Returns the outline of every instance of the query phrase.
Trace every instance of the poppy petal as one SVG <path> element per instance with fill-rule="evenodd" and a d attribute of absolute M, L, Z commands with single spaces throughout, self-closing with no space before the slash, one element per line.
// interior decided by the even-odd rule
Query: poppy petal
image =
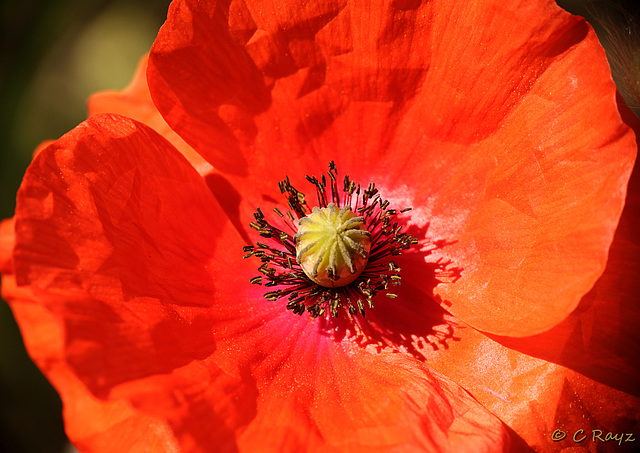
<path fill-rule="evenodd" d="M 499 421 L 475 401 L 462 389 L 447 379 L 432 372 L 403 355 L 391 354 L 346 353 L 340 350 L 308 351 L 308 358 L 300 360 L 301 355 L 296 354 L 261 393 L 257 416 L 238 440 L 242 451 L 256 451 L 262 448 L 266 451 L 320 451 L 324 448 L 332 447 L 339 451 L 401 450 L 430 451 L 509 451 L 507 433 Z M 303 363 L 309 359 L 315 363 Z"/>
<path fill-rule="evenodd" d="M 106 115 L 93 117 L 40 153 L 28 169 L 19 192 L 16 213 L 16 245 L 14 253 L 14 270 L 18 284 L 69 297 L 62 302 L 49 304 L 53 313 L 64 312 L 72 365 L 85 368 L 87 383 L 103 389 L 102 396 L 114 385 L 155 373 L 163 373 L 209 355 L 215 346 L 208 331 L 202 328 L 208 322 L 206 307 L 210 305 L 215 283 L 208 269 L 213 251 L 228 222 L 200 176 L 172 146 L 149 128 L 130 119 Z M 136 365 L 122 370 L 124 375 L 111 375 L 112 382 L 105 380 L 104 370 L 124 360 Z M 110 349 L 98 355 L 98 345 L 108 339 Z"/>
<path fill-rule="evenodd" d="M 317 451 L 332 447 L 338 451 L 357 451 L 407 449 L 422 451 L 490 451 L 508 449 L 508 434 L 498 421 L 468 396 L 466 392 L 444 377 L 431 372 L 426 365 L 411 357 L 388 350 L 379 352 L 375 346 L 364 349 L 346 319 L 332 320 L 294 316 L 286 310 L 286 302 L 261 303 L 263 287 L 242 285 L 246 273 L 241 271 L 234 275 L 229 275 L 221 289 L 234 303 L 212 307 L 216 321 L 213 334 L 218 347 L 212 357 L 215 363 L 231 375 L 243 376 L 253 382 L 257 391 L 256 414 L 238 438 L 239 451 Z"/>
<path fill-rule="evenodd" d="M 611 435 L 623 437 L 621 441 L 609 439 L 610 450 L 633 446 L 626 434 L 636 434 L 640 428 L 640 394 L 637 384 L 640 380 L 640 333 L 637 328 L 640 321 L 640 239 L 637 232 L 640 228 L 640 169 L 637 165 L 630 179 L 625 207 L 611 247 L 606 269 L 591 291 L 583 297 L 578 307 L 566 320 L 547 332 L 525 338 L 487 337 L 473 329 L 461 329 L 455 333 L 461 340 L 449 343 L 449 354 L 455 356 L 456 360 L 449 360 L 447 355 L 429 357 L 429 364 L 462 385 L 518 433 L 532 446 L 541 451 L 581 446 L 589 448 Z M 553 442 L 552 434 L 558 429 L 558 442 Z"/>
<path fill-rule="evenodd" d="M 88 100 L 88 108 L 90 116 L 102 113 L 114 113 L 129 117 L 149 126 L 168 140 L 182 153 L 196 170 L 204 177 L 210 189 L 231 221 L 239 231 L 244 233 L 243 225 L 239 221 L 238 214 L 239 210 L 237 196 L 219 176 L 213 172 L 213 168 L 179 136 L 168 126 L 154 105 L 150 95 L 146 79 L 148 57 L 146 54 L 140 61 L 133 79 L 127 88 L 121 91 L 105 91 L 93 94 Z"/>
<path fill-rule="evenodd" d="M 195 407 L 173 397 L 180 393 L 191 395 L 206 390 L 222 416 L 241 421 L 252 413 L 243 407 L 252 391 L 242 390 L 242 381 L 227 375 L 213 364 L 208 367 L 201 363 L 217 348 L 210 329 L 212 321 L 208 309 L 216 300 L 216 270 L 224 269 L 224 253 L 214 260 L 217 250 L 242 252 L 242 244 L 201 177 L 167 141 L 143 124 L 116 115 L 96 115 L 42 151 L 28 169 L 19 192 L 16 213 L 15 273 L 17 282 L 37 292 L 37 300 L 59 320 L 63 330 L 65 361 L 90 392 L 100 400 L 123 401 L 151 416 L 171 423 L 185 414 L 191 417 L 199 415 Z M 230 428 L 210 414 L 207 426 L 196 424 L 203 432 L 228 438 Z M 222 403 L 230 386 L 236 386 L 241 397 Z M 211 385 L 215 381 L 224 381 L 222 385 Z"/>
<path fill-rule="evenodd" d="M 99 293 L 101 285 L 111 286 L 110 281 L 123 281 L 121 292 L 126 297 L 127 280 L 143 279 L 149 289 L 149 296 L 173 294 L 188 304 L 208 304 L 197 294 L 210 277 L 203 269 L 217 232 L 227 219 L 223 213 L 215 210 L 218 206 L 201 178 L 170 144 L 145 126 L 123 117 L 105 115 L 93 117 L 54 143 L 35 158 L 23 182 L 16 211 L 17 242 L 14 257 L 18 263 L 16 269 L 18 283 L 62 289 L 77 284 L 77 271 L 86 278 L 92 276 L 90 291 Z M 168 242 L 166 236 L 174 233 L 181 230 L 193 245 L 186 253 L 178 254 L 179 246 Z M 192 280 L 176 279 L 170 269 L 169 258 L 179 259 Z M 128 241 L 142 241 L 147 250 L 144 257 L 126 256 Z M 56 248 L 57 254 L 43 264 L 40 254 Z M 148 275 L 149 263 L 167 275 Z M 158 257 L 159 244 L 174 255 Z M 133 238 L 111 233 L 107 229 L 121 229 Z M 83 220 L 82 224 L 68 221 L 69 216 Z M 99 162 L 105 166 L 96 171 L 94 162 Z M 121 269 L 122 276 L 115 275 L 115 269 Z M 212 229 L 216 221 L 222 224 Z M 146 225 L 140 220 L 149 219 Z"/>
<path fill-rule="evenodd" d="M 261 390 L 252 396 L 257 399 L 254 417 L 238 436 L 237 451 L 324 451 L 329 444 L 341 451 L 368 451 L 372 449 L 414 448 L 420 451 L 509 451 L 507 435 L 501 423 L 454 383 L 406 357 L 394 353 L 372 354 L 364 351 L 347 341 L 341 344 L 326 338 L 318 338 L 315 326 L 308 326 L 305 321 L 285 313 L 300 334 L 277 339 L 279 331 L 263 330 L 264 340 L 270 337 L 272 342 L 286 345 L 287 357 L 269 356 L 256 357 L 256 352 L 235 354 L 241 360 L 251 357 L 250 369 Z M 169 408 L 161 404 L 163 391 L 149 379 L 140 388 L 140 394 L 128 393 L 138 410 L 118 397 L 117 389 L 108 400 L 95 398 L 77 377 L 78 369 L 65 364 L 64 354 L 70 352 L 61 339 L 75 332 L 67 330 L 66 336 L 60 322 L 40 303 L 51 297 L 45 294 L 33 294 L 32 288 L 17 288 L 13 279 L 5 279 L 2 294 L 10 301 L 30 354 L 60 392 L 65 405 L 65 419 L 68 435 L 77 447 L 98 451 L 106 445 L 120 445 L 129 452 L 155 445 L 163 451 L 207 450 L 210 446 L 224 452 L 227 445 L 235 445 L 233 438 L 211 428 L 215 415 L 203 409 L 220 410 L 220 399 L 235 394 L 230 386 L 219 388 L 220 382 L 202 382 L 203 394 L 181 394 L 178 407 Z M 150 411 L 168 419 L 167 423 L 143 412 Z M 200 373 L 191 373 L 188 379 L 199 380 L 204 376 Z M 235 346 L 245 351 L 246 336 Z M 226 331 L 231 325 L 216 324 L 220 332 Z M 210 390 L 216 388 L 225 393 L 214 395 Z M 269 349 L 269 340 L 262 341 L 264 350 Z M 172 399 L 181 393 L 174 387 Z M 119 366 L 131 366 L 124 360 Z"/>
<path fill-rule="evenodd" d="M 265 303 L 261 286 L 243 284 L 252 271 L 243 263 L 253 264 L 246 260 L 218 286 L 223 299 L 233 300 L 233 304 L 217 304 L 211 308 L 214 317 L 213 332 L 217 347 L 211 359 L 230 376 L 241 376 L 247 388 L 255 388 L 255 414 L 238 436 L 238 451 L 322 451 L 327 448 L 345 451 L 391 450 L 413 448 L 419 451 L 490 451 L 508 449 L 508 434 L 498 420 L 468 397 L 467 393 L 445 377 L 432 373 L 426 365 L 413 358 L 387 350 L 365 349 L 357 341 L 346 319 L 336 320 L 293 316 L 286 308 L 286 302 Z M 193 429 L 192 423 L 182 429 Z"/>
<path fill-rule="evenodd" d="M 591 291 L 584 297 L 575 312 L 562 323 L 545 333 L 520 339 L 493 337 L 505 346 L 542 359 L 561 364 L 579 372 L 592 379 L 623 391 L 640 396 L 637 383 L 640 378 L 640 335 L 636 326 L 640 324 L 640 238 L 637 233 L 640 229 L 640 168 L 636 165 L 629 182 L 626 203 L 610 249 L 606 269 Z M 640 122 L 633 116 L 635 130 L 640 130 Z"/>
<path fill-rule="evenodd" d="M 2 284 L 3 298 L 9 301 L 14 316 L 19 325 L 24 342 L 31 359 L 35 362 L 57 390 L 63 400 L 65 427 L 67 435 L 75 447 L 83 451 L 118 451 L 141 452 L 152 450 L 171 452 L 179 451 L 166 423 L 135 410 L 124 401 L 106 401 L 95 398 L 85 387 L 64 359 L 64 332 L 61 324 L 36 298 L 29 287 L 18 288 L 12 276 L 3 274 Z"/>
<path fill-rule="evenodd" d="M 636 302 L 638 293 L 628 293 L 620 305 L 608 297 L 594 303 L 590 292 L 566 321 L 545 333 L 525 338 L 490 337 L 452 318 L 434 324 L 433 330 L 421 338 L 414 334 L 419 330 L 418 322 L 414 322 L 413 330 L 400 330 L 402 336 L 412 341 L 399 343 L 408 352 L 423 359 L 434 369 L 444 374 L 462 386 L 511 428 L 535 451 L 555 451 L 561 448 L 588 448 L 605 439 L 608 433 L 620 437 L 620 433 L 637 433 L 639 428 L 640 400 L 637 385 L 640 375 L 635 346 L 639 343 L 635 320 L 639 316 Z M 602 329 L 592 319 L 607 311 L 615 314 L 610 318 L 615 324 Z M 619 444 L 608 439 L 611 450 L 620 448 Z M 414 298 L 419 299 L 420 295 L 414 287 Z M 403 285 L 403 291 L 411 290 L 410 285 Z M 385 316 L 398 311 L 389 310 Z M 614 315 L 623 312 L 624 318 Z"/>
<path fill-rule="evenodd" d="M 373 181 L 388 189 L 390 199 L 403 194 L 414 209 L 409 222 L 422 228 L 424 247 L 438 240 L 448 245 L 426 258 L 448 260 L 462 270 L 458 281 L 430 288 L 450 312 L 479 329 L 499 335 L 526 336 L 547 330 L 566 318 L 604 270 L 607 252 L 623 204 L 625 186 L 635 154 L 632 132 L 622 123 L 615 107 L 615 90 L 604 54 L 591 28 L 582 20 L 563 11 L 551 2 L 522 2 L 516 5 L 491 0 L 473 4 L 450 1 L 418 2 L 394 1 L 374 6 L 335 2 L 274 5 L 258 1 L 232 2 L 228 8 L 218 1 L 175 1 L 152 49 L 147 76 L 153 100 L 171 127 L 217 168 L 239 199 L 238 224 L 249 223 L 252 209 L 279 196 L 266 174 L 289 174 L 294 182 L 335 160 L 340 170 L 363 184 Z M 420 283 L 429 265 L 418 264 L 411 278 Z"/>
<path fill-rule="evenodd" d="M 537 79 L 537 83 L 512 111 L 510 119 L 502 124 L 501 130 L 483 142 L 478 152 L 481 159 L 494 159 L 477 164 L 488 177 L 483 185 L 482 195 L 475 199 L 470 190 L 448 199 L 436 196 L 430 201 L 433 211 L 432 235 L 446 237 L 447 218 L 463 214 L 464 227 L 452 237 L 458 242 L 443 250 L 442 255 L 463 269 L 462 276 L 454 285 L 443 285 L 435 292 L 452 303 L 450 311 L 479 329 L 502 335 L 525 336 L 546 330 L 560 322 L 573 310 L 603 272 L 609 247 L 624 203 L 627 182 L 632 168 L 636 150 L 633 134 L 621 121 L 614 104 L 615 87 L 611 82 L 603 52 L 596 48 L 595 37 L 590 29 L 590 38 L 573 47 L 570 54 L 557 60 Z M 448 191 L 463 190 L 467 184 L 454 176 L 446 182 Z M 559 101 L 552 104 L 544 97 L 550 93 Z M 569 68 L 577 75 L 567 78 L 562 76 Z M 443 234 L 437 231 L 438 224 L 443 226 Z"/>
<path fill-rule="evenodd" d="M 262 285 L 247 285 L 248 277 L 257 274 L 254 263 L 243 259 L 217 285 L 219 300 L 232 302 L 211 305 L 212 334 L 217 346 L 210 360 L 228 376 L 241 380 L 244 389 L 240 393 L 228 378 L 223 383 L 234 398 L 249 394 L 245 409 L 249 418 L 237 433 L 237 446 L 240 451 L 312 451 L 333 447 L 339 451 L 357 451 L 413 447 L 428 450 L 470 449 L 475 451 L 508 449 L 508 434 L 498 420 L 469 398 L 467 393 L 443 376 L 435 374 L 417 360 L 389 351 L 379 352 L 376 347 L 364 350 L 346 319 L 331 320 L 294 316 L 286 308 L 286 301 L 266 302 Z M 186 410 L 181 421 L 175 421 L 175 435 L 181 439 L 194 439 L 200 445 L 217 445 L 223 440 L 219 433 L 212 434 L 209 424 L 203 425 L 204 418 L 193 414 L 192 406 Z M 215 407 L 216 396 L 210 393 L 215 384 L 206 386 L 207 392 L 193 404 L 202 408 Z M 218 252 L 229 258 L 236 252 L 226 242 Z"/>
<path fill-rule="evenodd" d="M 519 443 L 523 441 L 536 451 L 552 451 L 564 447 L 591 445 L 593 433 L 604 439 L 608 433 L 637 432 L 640 403 L 637 386 L 640 373 L 634 347 L 638 342 L 638 334 L 632 332 L 638 309 L 614 304 L 610 298 L 605 298 L 596 313 L 624 311 L 629 328 L 619 319 L 614 319 L 615 324 L 599 333 L 596 325 L 592 322 L 593 329 L 581 329 L 580 324 L 592 321 L 590 296 L 586 296 L 576 311 L 557 327 L 540 335 L 526 338 L 491 338 L 450 315 L 440 313 L 428 304 L 429 296 L 412 284 L 404 284 L 396 290 L 399 299 L 408 300 L 399 307 L 389 303 L 378 303 L 368 316 L 367 340 L 371 345 L 414 356 L 462 386 L 511 428 L 518 435 L 512 439 L 514 451 L 526 450 L 527 446 Z M 561 430 L 569 436 L 561 445 L 555 442 L 552 436 L 555 430 Z M 580 440 L 586 432 L 589 442 L 579 445 L 571 439 L 575 433 Z M 568 342 L 565 328 L 576 326 Z M 638 299 L 630 293 L 626 296 L 629 303 Z M 543 352 L 547 346 L 551 351 Z"/>
<path fill-rule="evenodd" d="M 607 433 L 637 433 L 640 426 L 637 415 L 640 411 L 640 397 L 625 393 L 564 366 L 526 355 L 502 345 L 469 327 L 465 332 L 460 334 L 461 340 L 453 345 L 448 354 L 457 356 L 455 363 L 445 361 L 446 355 L 430 362 L 435 369 L 445 372 L 454 380 L 464 387 L 487 408 L 513 429 L 536 451 L 554 451 L 558 449 L 578 446 L 574 436 L 584 441 L 588 437 L 587 448 L 597 441 L 592 437 L 599 429 L 603 440 Z M 553 440 L 563 440 L 562 433 L 553 434 L 557 429 L 569 436 L 561 443 Z M 591 367 L 591 372 L 598 372 Z"/>

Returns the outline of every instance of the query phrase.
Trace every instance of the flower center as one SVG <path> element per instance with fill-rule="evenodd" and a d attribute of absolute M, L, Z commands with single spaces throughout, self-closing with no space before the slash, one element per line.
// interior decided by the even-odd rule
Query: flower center
<path fill-rule="evenodd" d="M 337 287 L 347 285 L 355 280 L 365 269 L 369 255 L 371 234 L 364 228 L 364 217 L 355 215 L 348 206 L 338 209 L 333 202 L 325 208 L 314 207 L 311 214 L 299 220 L 298 232 L 294 237 L 296 248 L 296 258 L 306 275 L 316 283 L 325 287 Z"/>
<path fill-rule="evenodd" d="M 389 209 L 390 202 L 382 198 L 374 184 L 370 183 L 365 190 L 345 176 L 342 190 L 338 189 L 336 166 L 332 161 L 329 166 L 329 188 L 326 178 L 306 177 L 316 188 L 317 206 L 312 209 L 308 205 L 304 194 L 292 186 L 288 178 L 278 183 L 282 194 L 286 193 L 290 210 L 285 214 L 276 208 L 275 212 L 283 224 L 282 229 L 269 222 L 259 207 L 254 214 L 255 221 L 250 224 L 261 236 L 270 240 L 272 245 L 257 242 L 243 248 L 246 257 L 257 256 L 262 263 L 257 269 L 262 275 L 251 278 L 250 283 L 276 288 L 263 294 L 268 301 L 275 301 L 287 298 L 287 309 L 299 315 L 307 311 L 315 318 L 327 312 L 337 318 L 341 308 L 346 308 L 350 316 L 365 315 L 365 307 L 374 308 L 374 296 L 382 292 L 389 298 L 398 297 L 389 289 L 401 283 L 400 267 L 391 259 L 418 242 L 408 234 L 400 232 L 403 228 L 393 221 L 396 215 L 412 209 Z"/>

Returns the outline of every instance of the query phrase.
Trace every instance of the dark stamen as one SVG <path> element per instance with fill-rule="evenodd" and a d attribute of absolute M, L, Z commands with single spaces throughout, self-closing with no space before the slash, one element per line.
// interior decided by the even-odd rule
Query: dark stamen
<path fill-rule="evenodd" d="M 389 298 L 397 298 L 396 294 L 388 292 L 389 287 L 401 284 L 400 267 L 389 259 L 400 254 L 411 246 L 417 244 L 418 240 L 405 233 L 397 223 L 392 221 L 398 213 L 404 213 L 412 208 L 388 209 L 390 201 L 382 199 L 374 183 L 370 183 L 364 190 L 347 176 L 343 179 L 342 190 L 338 189 L 337 169 L 333 161 L 329 163 L 328 182 L 324 175 L 319 179 L 314 176 L 306 176 L 306 180 L 315 187 L 318 208 L 325 208 L 332 202 L 338 209 L 345 205 L 362 218 L 371 236 L 371 248 L 366 268 L 358 278 L 345 286 L 332 288 L 318 285 L 308 278 L 296 260 L 296 246 L 294 237 L 268 222 L 259 207 L 254 214 L 255 221 L 249 224 L 263 237 L 270 239 L 274 244 L 270 245 L 258 242 L 253 246 L 244 246 L 245 258 L 252 256 L 260 258 L 262 264 L 257 268 L 261 275 L 250 279 L 251 284 L 263 284 L 267 287 L 278 287 L 278 289 L 266 292 L 264 297 L 271 302 L 287 297 L 287 309 L 301 316 L 306 310 L 313 318 L 328 313 L 337 318 L 340 308 L 345 308 L 352 317 L 359 313 L 364 317 L 366 308 L 374 308 L 373 298 L 381 291 Z M 298 232 L 294 218 L 303 219 L 313 211 L 307 203 L 304 194 L 291 185 L 289 178 L 285 177 L 278 185 L 281 193 L 286 194 L 289 208 L 285 215 L 275 207 L 274 212 L 291 231 Z"/>

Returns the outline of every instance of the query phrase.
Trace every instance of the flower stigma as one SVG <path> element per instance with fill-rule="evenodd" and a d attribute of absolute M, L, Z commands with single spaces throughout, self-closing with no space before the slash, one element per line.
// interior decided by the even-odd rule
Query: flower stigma
<path fill-rule="evenodd" d="M 370 250 L 370 243 L 371 235 L 364 227 L 364 217 L 354 215 L 349 206 L 345 206 L 338 210 L 333 202 L 325 208 L 314 207 L 311 214 L 299 220 L 298 233 L 293 237 L 297 252 L 296 258 L 306 275 L 317 284 L 327 287 L 335 287 L 347 285 L 356 279 L 366 267 Z"/>
<path fill-rule="evenodd" d="M 279 183 L 280 192 L 287 195 L 289 210 L 284 215 L 278 208 L 273 209 L 283 224 L 281 229 L 268 221 L 259 207 L 254 214 L 255 221 L 250 224 L 262 237 L 270 239 L 271 245 L 260 242 L 244 247 L 245 258 L 254 256 L 262 260 L 258 270 L 262 275 L 251 278 L 250 283 L 276 288 L 265 293 L 265 298 L 271 302 L 287 297 L 287 309 L 301 316 L 306 310 L 314 318 L 329 312 L 335 318 L 344 307 L 352 317 L 359 313 L 364 317 L 366 308 L 374 308 L 373 298 L 381 291 L 391 299 L 398 297 L 389 289 L 401 284 L 400 267 L 390 259 L 419 242 L 407 233 L 402 233 L 402 228 L 394 219 L 396 215 L 411 210 L 407 208 L 399 210 L 389 208 L 390 202 L 382 198 L 373 182 L 365 189 L 345 175 L 341 191 L 338 187 L 336 165 L 329 162 L 329 186 L 324 175 L 319 179 L 314 176 L 306 176 L 307 181 L 315 186 L 318 204 L 311 209 L 304 194 L 292 186 L 288 177 Z"/>

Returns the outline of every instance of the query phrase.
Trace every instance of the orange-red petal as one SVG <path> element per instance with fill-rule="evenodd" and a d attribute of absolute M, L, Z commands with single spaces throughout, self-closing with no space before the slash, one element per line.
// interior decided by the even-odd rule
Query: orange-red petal
<path fill-rule="evenodd" d="M 233 444 L 232 429 L 252 414 L 243 406 L 253 393 L 242 390 L 242 380 L 228 376 L 213 364 L 202 363 L 217 347 L 211 332 L 212 321 L 208 308 L 219 300 L 215 288 L 219 272 L 226 269 L 223 257 L 214 260 L 214 253 L 228 237 L 229 224 L 199 173 L 165 140 L 143 124 L 118 116 L 97 114 L 40 153 L 29 168 L 19 192 L 16 217 L 15 275 L 19 285 L 28 285 L 34 296 L 57 320 L 64 343 L 64 361 L 94 397 L 141 411 L 171 427 L 183 451 L 190 451 L 185 437 L 210 436 L 210 443 L 205 443 L 205 451 L 220 445 L 220 439 Z M 70 424 L 79 426 L 81 431 L 94 431 L 97 427 L 81 409 Z M 66 381 L 58 388 L 66 400 L 77 393 L 72 382 Z M 240 397 L 223 403 L 230 385 L 238 386 Z M 227 247 L 241 253 L 242 241 L 238 239 Z M 199 402 L 203 394 L 210 397 L 204 405 Z M 186 435 L 175 426 L 185 424 Z M 137 437 L 131 442 L 145 442 Z"/>
<path fill-rule="evenodd" d="M 459 333 L 459 341 L 451 344 L 449 352 L 435 357 L 430 362 L 435 369 L 445 373 L 465 388 L 487 408 L 513 429 L 531 447 L 540 452 L 550 452 L 573 448 L 577 451 L 619 451 L 620 446 L 617 442 L 599 443 L 592 436 L 600 431 L 603 440 L 607 433 L 637 433 L 640 426 L 640 398 L 636 395 L 624 392 L 600 380 L 603 376 L 616 377 L 609 372 L 598 371 L 595 366 L 583 367 L 589 374 L 585 375 L 563 365 L 564 361 L 556 363 L 527 355 L 496 342 L 473 329 L 469 328 Z M 568 436 L 560 442 L 554 441 L 553 435 L 557 429 L 562 431 Z M 636 444 L 627 442 L 622 450 L 627 451 Z M 448 360 L 450 356 L 455 356 L 455 361 Z M 574 435 L 583 442 L 576 442 Z M 639 376 L 635 373 L 636 383 Z"/>
<path fill-rule="evenodd" d="M 14 277 L 4 274 L 2 280 L 2 294 L 9 302 L 14 316 L 19 325 L 24 342 L 31 359 L 36 363 L 59 393 L 63 401 L 66 433 L 77 449 L 84 452 L 116 451 L 139 452 L 157 451 L 170 452 L 179 451 L 172 436 L 171 431 L 165 421 L 156 419 L 136 410 L 124 401 L 109 401 L 96 398 L 84 385 L 65 359 L 64 331 L 63 324 L 48 311 L 29 287 L 20 288 L 16 286 Z"/>
<path fill-rule="evenodd" d="M 458 330 L 460 341 L 450 343 L 449 353 L 457 360 L 448 360 L 446 355 L 434 355 L 430 362 L 435 368 L 456 380 L 539 451 L 555 451 L 572 448 L 587 451 L 631 451 L 638 441 L 631 442 L 626 434 L 636 434 L 640 428 L 640 332 L 637 327 L 640 322 L 640 237 L 637 233 L 640 229 L 640 168 L 636 166 L 629 183 L 625 207 L 611 247 L 606 269 L 591 291 L 583 297 L 579 306 L 566 320 L 547 332 L 526 338 L 486 337 L 473 329 Z M 554 430 L 562 430 L 568 437 L 557 442 L 551 440 Z M 621 442 L 611 439 L 605 443 L 608 432 L 619 437 L 624 434 Z M 638 130 L 638 120 L 630 117 Z"/>
<path fill-rule="evenodd" d="M 332 159 L 342 173 L 363 184 L 378 182 L 385 197 L 405 202 L 414 208 L 409 220 L 425 249 L 438 240 L 439 250 L 429 253 L 406 275 L 437 296 L 448 310 L 483 331 L 519 337 L 545 331 L 565 319 L 603 271 L 609 246 L 624 200 L 625 186 L 635 154 L 633 134 L 620 120 L 615 104 L 615 90 L 603 52 L 590 26 L 547 1 L 508 3 L 489 0 L 473 3 L 452 1 L 363 3 L 357 2 L 270 3 L 256 0 L 232 2 L 228 8 L 218 1 L 175 0 L 151 52 L 148 76 L 153 101 L 172 128 L 219 170 L 220 192 L 232 201 L 233 209 L 225 209 L 238 225 L 247 225 L 253 208 L 280 199 L 274 183 L 287 173 L 302 190 L 304 174 L 319 174 Z M 438 258 L 461 271 L 457 282 L 435 285 L 431 269 Z"/>

